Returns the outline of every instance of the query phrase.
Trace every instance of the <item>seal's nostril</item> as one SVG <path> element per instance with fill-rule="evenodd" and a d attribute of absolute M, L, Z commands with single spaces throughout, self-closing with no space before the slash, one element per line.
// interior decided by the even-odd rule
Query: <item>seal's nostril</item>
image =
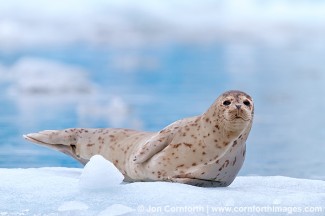
<path fill-rule="evenodd" d="M 241 108 L 241 105 L 236 105 L 236 108 L 239 109 Z"/>

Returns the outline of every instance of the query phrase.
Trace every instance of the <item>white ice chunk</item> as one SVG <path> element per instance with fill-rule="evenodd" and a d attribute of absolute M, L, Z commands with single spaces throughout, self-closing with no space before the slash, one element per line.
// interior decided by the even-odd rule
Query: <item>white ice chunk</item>
<path fill-rule="evenodd" d="M 102 189 L 106 189 L 117 186 L 118 185 L 122 182 L 124 177 L 114 165 L 99 155 L 94 155 L 86 165 L 83 170 L 82 174 L 80 178 L 79 185 L 81 189 L 98 190 Z"/>

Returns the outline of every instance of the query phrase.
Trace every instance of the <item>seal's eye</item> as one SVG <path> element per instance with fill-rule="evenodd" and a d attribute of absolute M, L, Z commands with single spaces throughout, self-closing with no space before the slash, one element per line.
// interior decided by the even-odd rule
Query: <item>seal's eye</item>
<path fill-rule="evenodd" d="M 245 104 L 243 105 L 249 106 L 252 104 L 247 100 L 246 99 L 243 103 Z"/>
<path fill-rule="evenodd" d="M 229 100 L 225 100 L 223 103 L 223 105 L 227 106 L 231 104 L 231 101 Z"/>

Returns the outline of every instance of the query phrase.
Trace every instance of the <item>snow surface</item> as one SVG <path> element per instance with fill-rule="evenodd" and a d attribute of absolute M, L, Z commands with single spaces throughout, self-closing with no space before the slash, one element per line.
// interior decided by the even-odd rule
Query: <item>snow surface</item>
<path fill-rule="evenodd" d="M 0 215 L 122 215 L 146 215 L 150 214 L 161 215 L 247 215 L 265 215 L 265 213 L 276 213 L 276 215 L 283 215 L 294 214 L 299 211 L 301 215 L 325 215 L 325 181 L 300 179 L 278 176 L 263 177 L 259 176 L 239 176 L 228 188 L 201 188 L 178 183 L 154 182 L 122 183 L 122 176 L 115 167 L 100 156 L 94 156 L 84 169 L 68 168 L 54 168 L 0 169 Z"/>

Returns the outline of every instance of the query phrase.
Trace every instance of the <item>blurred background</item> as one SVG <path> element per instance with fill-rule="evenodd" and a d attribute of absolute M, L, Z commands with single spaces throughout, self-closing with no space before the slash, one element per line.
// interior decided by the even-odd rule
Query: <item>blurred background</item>
<path fill-rule="evenodd" d="M 136 1 L 126 0 L 67 0 L 63 1 L 47 0 L 0 0 L 0 167 L 15 168 L 54 166 L 81 167 L 77 162 L 62 154 L 28 143 L 22 139 L 22 134 L 48 129 L 59 129 L 75 127 L 124 127 L 152 131 L 159 130 L 175 120 L 203 113 L 223 91 L 237 89 L 248 92 L 255 100 L 256 114 L 253 127 L 247 143 L 247 158 L 239 175 L 278 175 L 325 180 L 325 143 L 324 116 L 325 104 L 324 95 L 325 85 L 325 2 L 317 0 L 204 0 L 200 1 L 190 0 L 177 1 L 149 0 Z"/>

